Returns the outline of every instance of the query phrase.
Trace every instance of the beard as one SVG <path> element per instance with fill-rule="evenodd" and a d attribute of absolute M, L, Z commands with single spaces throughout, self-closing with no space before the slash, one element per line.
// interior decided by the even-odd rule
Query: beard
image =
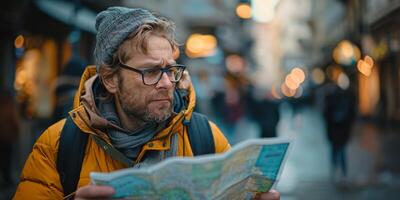
<path fill-rule="evenodd" d="M 135 118 L 140 120 L 144 122 L 153 122 L 158 123 L 162 122 L 166 120 L 172 116 L 172 104 L 170 103 L 169 102 L 168 106 L 164 105 L 159 107 L 159 109 L 155 110 L 157 108 L 154 108 L 150 107 L 150 104 L 142 105 L 144 106 L 137 105 L 137 100 L 136 103 L 121 97 L 119 100 L 119 102 L 124 112 L 131 118 Z"/>
<path fill-rule="evenodd" d="M 135 92 L 129 89 L 123 88 L 122 84 L 119 84 L 119 89 L 118 94 L 119 98 L 117 98 L 122 109 L 127 116 L 132 119 L 138 119 L 144 122 L 152 122 L 159 123 L 164 121 L 171 117 L 173 112 L 173 95 L 169 95 L 169 92 L 166 90 L 162 90 L 155 95 L 150 99 L 168 98 L 172 101 L 162 103 L 158 102 L 148 102 L 142 101 L 146 98 L 142 95 L 135 94 Z"/>

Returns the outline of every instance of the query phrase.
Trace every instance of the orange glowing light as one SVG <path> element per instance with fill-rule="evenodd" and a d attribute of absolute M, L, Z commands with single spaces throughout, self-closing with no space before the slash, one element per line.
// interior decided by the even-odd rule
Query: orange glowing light
<path fill-rule="evenodd" d="M 210 56 L 214 54 L 217 46 L 217 39 L 213 35 L 193 34 L 192 33 L 187 40 L 186 45 L 186 49 L 185 51 L 188 56 L 192 58 L 203 57 Z"/>
<path fill-rule="evenodd" d="M 293 69 L 292 68 L 291 74 L 295 75 L 295 76 L 299 82 L 299 83 L 303 83 L 305 79 L 305 74 L 303 70 L 297 67 Z"/>
<path fill-rule="evenodd" d="M 25 40 L 23 36 L 22 35 L 18 35 L 15 40 L 14 42 L 15 48 L 22 48 L 24 44 L 24 40 Z"/>
<path fill-rule="evenodd" d="M 204 46 L 202 38 L 203 37 L 199 34 L 193 34 L 188 38 L 186 48 L 187 46 L 187 50 L 193 53 L 199 53 L 203 50 Z"/>
<path fill-rule="evenodd" d="M 380 94 L 380 85 L 379 74 L 377 68 L 372 68 L 369 78 L 363 75 L 358 75 L 358 96 L 359 102 L 358 107 L 361 115 L 364 116 L 369 116 L 373 114 L 376 110 L 376 106 L 378 105 Z"/>
<path fill-rule="evenodd" d="M 295 95 L 296 91 L 297 90 L 293 90 L 287 87 L 288 86 L 284 83 L 282 83 L 281 86 L 281 90 L 284 95 L 288 97 L 293 97 Z"/>
<path fill-rule="evenodd" d="M 339 64 L 349 65 L 352 64 L 353 61 L 356 61 L 361 58 L 359 57 L 361 56 L 360 49 L 355 45 L 349 41 L 347 40 L 343 40 L 335 47 L 333 51 L 333 55 L 332 55 L 335 62 Z"/>
<path fill-rule="evenodd" d="M 299 86 L 299 80 L 297 80 L 297 77 L 295 75 L 291 74 L 290 74 L 286 76 L 285 80 L 285 84 L 288 88 L 292 90 L 296 90 Z"/>
<path fill-rule="evenodd" d="M 354 53 L 352 43 L 346 40 L 344 41 L 342 41 L 339 45 L 340 49 L 341 47 L 342 54 L 345 58 L 349 58 L 353 56 Z"/>
<path fill-rule="evenodd" d="M 357 67 L 360 73 L 368 77 L 371 73 L 371 69 L 370 69 L 368 64 L 364 61 L 363 60 L 359 60 L 357 64 Z"/>
<path fill-rule="evenodd" d="M 370 56 L 366 55 L 364 58 L 364 60 L 369 66 L 371 69 L 374 65 L 374 62 L 372 58 Z"/>
<path fill-rule="evenodd" d="M 369 56 L 367 56 L 369 55 L 365 56 L 364 60 L 359 60 L 357 63 L 357 68 L 361 74 L 362 74 L 368 77 L 371 74 L 374 63 L 373 59 Z"/>
<path fill-rule="evenodd" d="M 250 5 L 245 3 L 243 3 L 239 4 L 236 8 L 236 12 L 237 16 L 238 16 L 243 19 L 250 19 L 252 14 L 251 15 L 251 11 L 252 13 Z"/>
<path fill-rule="evenodd" d="M 312 72 L 312 74 L 311 74 L 313 82 L 319 85 L 320 84 L 322 84 L 325 80 L 325 75 L 322 69 L 318 68 L 315 68 Z"/>

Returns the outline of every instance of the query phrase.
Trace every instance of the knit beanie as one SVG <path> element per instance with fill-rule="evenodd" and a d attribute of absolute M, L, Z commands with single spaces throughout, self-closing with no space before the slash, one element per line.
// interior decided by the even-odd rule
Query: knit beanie
<path fill-rule="evenodd" d="M 113 7 L 111 7 L 106 10 L 99 13 L 96 18 L 96 22 L 95 27 L 97 31 L 96 40 L 96 44 L 94 52 L 95 61 L 97 68 L 98 72 L 100 65 L 105 64 L 111 64 L 113 55 L 128 36 L 133 32 L 140 26 L 147 23 L 154 23 L 157 18 L 147 10 L 139 8 Z"/>

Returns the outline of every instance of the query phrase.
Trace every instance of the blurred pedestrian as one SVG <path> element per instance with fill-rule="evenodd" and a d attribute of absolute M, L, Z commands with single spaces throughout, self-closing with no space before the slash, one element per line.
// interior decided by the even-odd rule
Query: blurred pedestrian
<path fill-rule="evenodd" d="M 59 77 L 56 79 L 55 86 L 55 92 L 56 100 L 55 107 L 53 112 L 52 121 L 56 122 L 67 116 L 69 111 L 73 108 L 73 102 L 75 94 L 79 86 L 81 76 L 87 64 L 83 59 L 74 56 L 68 61 Z"/>
<path fill-rule="evenodd" d="M 329 142 L 331 146 L 331 160 L 332 174 L 334 178 L 338 178 L 337 175 L 341 176 L 342 178 L 346 178 L 347 173 L 346 150 L 346 146 L 349 140 L 352 126 L 355 118 L 356 110 L 356 101 L 355 96 L 350 88 L 344 90 L 335 84 L 331 83 L 326 87 L 327 91 L 324 101 L 324 109 L 323 113 L 326 124 L 327 130 L 327 135 Z"/>
<path fill-rule="evenodd" d="M 212 103 L 213 109 L 218 120 L 218 123 L 231 144 L 234 140 L 236 131 L 236 126 L 245 115 L 245 107 L 246 105 L 242 89 L 240 84 L 241 84 L 237 77 L 231 74 L 227 73 L 224 77 L 224 90 L 217 91 L 212 99 Z"/>
<path fill-rule="evenodd" d="M 280 103 L 280 102 L 274 99 L 271 95 L 267 95 L 263 96 L 260 98 L 256 98 L 256 94 L 252 94 L 252 101 L 250 109 L 251 114 L 256 122 L 257 122 L 261 130 L 261 132 L 260 136 L 263 138 L 267 138 L 276 137 L 277 135 L 277 130 L 276 132 L 277 125 L 280 119 L 279 107 Z"/>
<path fill-rule="evenodd" d="M 17 106 L 15 102 L 11 91 L 2 87 L 0 90 L 0 156 L 1 160 L 0 164 L 2 183 L 2 188 L 13 186 L 14 184 L 12 168 L 11 166 L 13 162 L 13 151 L 14 147 L 18 140 L 19 132 L 19 126 Z"/>

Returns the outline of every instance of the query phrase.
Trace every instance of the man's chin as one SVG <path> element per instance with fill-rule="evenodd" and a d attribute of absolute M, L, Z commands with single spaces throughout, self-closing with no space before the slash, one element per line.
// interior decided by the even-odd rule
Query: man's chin
<path fill-rule="evenodd" d="M 156 110 L 152 112 L 147 112 L 149 113 L 146 117 L 146 121 L 149 121 L 158 123 L 162 122 L 166 120 L 172 116 L 172 109 L 170 108 L 166 109 L 164 109 Z"/>
<path fill-rule="evenodd" d="M 161 100 L 159 101 L 153 101 L 149 102 L 148 106 L 151 108 L 148 108 L 154 110 L 158 109 L 160 110 L 162 109 L 166 109 L 170 107 L 171 107 L 171 102 L 167 100 Z"/>
<path fill-rule="evenodd" d="M 160 115 L 158 115 L 148 116 L 148 121 L 159 123 L 160 123 L 166 120 L 171 117 L 171 112 L 170 114 Z"/>

